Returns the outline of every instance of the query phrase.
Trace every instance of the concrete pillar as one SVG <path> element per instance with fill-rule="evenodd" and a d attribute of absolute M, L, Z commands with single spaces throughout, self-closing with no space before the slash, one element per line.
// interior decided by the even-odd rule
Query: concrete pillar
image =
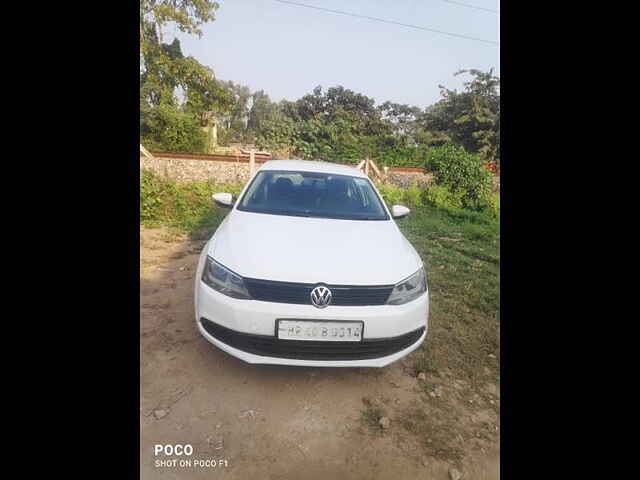
<path fill-rule="evenodd" d="M 254 176 L 253 175 L 255 171 L 255 152 L 252 148 L 252 150 L 250 150 L 250 160 L 249 164 L 250 168 L 250 176 Z"/>

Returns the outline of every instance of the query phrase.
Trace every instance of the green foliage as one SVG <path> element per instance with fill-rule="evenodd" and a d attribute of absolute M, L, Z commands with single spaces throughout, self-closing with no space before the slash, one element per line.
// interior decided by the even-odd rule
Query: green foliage
<path fill-rule="evenodd" d="M 403 196 L 404 189 L 401 188 L 392 184 L 381 184 L 377 185 L 377 189 L 388 206 L 396 204 L 400 204 L 403 202 L 404 194 Z"/>
<path fill-rule="evenodd" d="M 219 223 L 226 214 L 226 210 L 216 207 L 212 201 L 211 194 L 218 192 L 226 192 L 238 196 L 244 185 L 235 183 L 227 184 L 218 184 L 211 182 L 188 182 L 180 183 L 173 180 L 166 180 L 148 170 L 142 170 L 141 174 L 140 197 L 140 211 L 141 223 L 148 226 L 165 225 L 196 234 L 206 230 Z"/>
<path fill-rule="evenodd" d="M 408 187 L 401 187 L 391 184 L 380 184 L 375 186 L 389 207 L 395 204 L 404 205 L 410 207 L 419 207 L 424 205 L 425 194 L 424 190 L 415 185 L 412 185 Z"/>
<path fill-rule="evenodd" d="M 474 211 L 465 210 L 464 197 L 464 191 L 453 192 L 443 185 L 432 185 L 425 189 L 412 185 L 408 187 L 401 187 L 391 184 L 380 184 L 376 186 L 383 199 L 389 207 L 395 204 L 399 204 L 414 208 L 429 205 L 445 210 L 451 218 L 456 219 L 464 218 L 465 221 L 479 223 L 487 222 L 485 217 L 498 218 L 500 210 L 500 197 L 498 192 L 492 194 Z"/>
<path fill-rule="evenodd" d="M 490 71 L 486 73 L 476 70 L 457 72 L 472 74 L 473 80 L 466 83 L 463 93 L 442 89 L 443 100 L 423 111 L 416 107 L 386 102 L 377 107 L 373 99 L 340 86 L 330 88 L 325 92 L 319 87 L 295 102 L 281 101 L 276 112 L 272 111 L 271 121 L 263 123 L 255 132 L 256 143 L 262 148 L 289 152 L 295 157 L 355 163 L 366 157 L 374 159 L 379 165 L 396 166 L 424 166 L 430 148 L 452 143 L 465 148 L 472 153 L 478 153 L 484 162 L 496 160 L 499 156 L 499 79 Z"/>
<path fill-rule="evenodd" d="M 217 3 L 206 0 L 157 0 L 140 0 L 140 119 L 141 143 L 152 149 L 186 152 L 204 152 L 206 139 L 201 128 L 206 125 L 211 112 L 225 113 L 231 109 L 233 100 L 231 94 L 222 83 L 216 80 L 211 69 L 201 64 L 194 57 L 184 57 L 177 37 L 170 43 L 162 43 L 162 30 L 167 22 L 174 22 L 182 32 L 200 34 L 199 25 L 214 19 L 214 12 L 218 7 Z"/>
<path fill-rule="evenodd" d="M 256 135 L 256 142 L 260 147 L 276 150 L 288 149 L 295 157 L 350 163 L 356 163 L 366 157 L 374 158 L 382 165 L 401 165 L 420 162 L 420 156 L 424 154 L 405 134 L 404 138 L 400 133 L 409 130 L 410 119 L 419 109 L 393 104 L 385 104 L 383 108 L 375 108 L 373 99 L 339 86 L 330 88 L 325 92 L 319 87 L 295 102 L 283 101 L 278 106 L 278 110 Z"/>
<path fill-rule="evenodd" d="M 141 142 L 150 150 L 191 153 L 204 152 L 207 138 L 198 121 L 191 115 L 182 112 L 170 105 L 161 104 L 156 108 L 150 109 L 145 116 L 140 130 Z"/>
<path fill-rule="evenodd" d="M 404 200 L 408 206 L 420 207 L 423 206 L 424 202 L 425 191 L 414 185 L 404 188 Z"/>
<path fill-rule="evenodd" d="M 253 136 L 262 130 L 265 123 L 276 118 L 279 113 L 277 104 L 271 101 L 269 97 L 263 90 L 252 93 L 252 104 L 248 114 L 247 125 L 247 130 L 251 132 Z"/>
<path fill-rule="evenodd" d="M 487 207 L 492 185 L 491 173 L 486 168 L 479 155 L 468 153 L 462 148 L 450 144 L 430 149 L 427 154 L 426 167 L 433 172 L 436 184 L 447 188 L 452 194 L 460 196 L 463 207 L 479 210 Z"/>
<path fill-rule="evenodd" d="M 462 192 L 452 193 L 446 186 L 436 185 L 431 185 L 426 192 L 426 200 L 433 206 L 445 208 L 462 208 Z"/>
<path fill-rule="evenodd" d="M 161 31 L 163 26 L 172 21 L 178 27 L 180 31 L 190 34 L 195 34 L 201 37 L 200 25 L 215 19 L 215 12 L 219 7 L 219 3 L 208 0 L 140 0 L 140 28 L 141 34 L 151 26 L 156 32 Z M 141 44 L 146 41 L 145 35 L 141 35 Z"/>
<path fill-rule="evenodd" d="M 141 171 L 140 196 L 140 213 L 141 223 L 152 222 L 162 218 L 164 185 L 159 180 L 151 171 L 145 169 Z"/>
<path fill-rule="evenodd" d="M 495 161 L 499 164 L 500 152 L 500 78 L 493 75 L 493 68 L 487 72 L 472 69 L 459 71 L 454 75 L 467 74 L 472 75 L 472 80 L 464 84 L 465 90 L 461 92 L 450 90 L 440 86 L 442 98 L 439 102 L 427 108 L 421 120 L 422 124 L 427 131 L 436 133 L 468 151 L 479 154 L 484 162 Z"/>

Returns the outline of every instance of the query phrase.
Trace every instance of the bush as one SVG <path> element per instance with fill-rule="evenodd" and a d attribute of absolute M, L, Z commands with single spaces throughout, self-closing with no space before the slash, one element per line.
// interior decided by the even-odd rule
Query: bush
<path fill-rule="evenodd" d="M 419 207 L 423 205 L 424 203 L 423 199 L 425 194 L 424 190 L 414 185 L 404 188 L 404 200 L 406 204 L 410 206 Z"/>
<path fill-rule="evenodd" d="M 204 153 L 206 147 L 207 135 L 201 127 L 198 121 L 193 115 L 179 111 L 174 106 L 162 104 L 158 107 L 145 111 L 141 116 L 140 130 L 141 142 L 147 149 L 173 152 L 194 153 Z"/>
<path fill-rule="evenodd" d="M 376 187 L 389 207 L 395 204 L 402 204 L 411 207 L 418 207 L 424 205 L 424 191 L 415 185 L 403 188 L 392 184 L 381 184 Z"/>
<path fill-rule="evenodd" d="M 403 196 L 403 189 L 394 185 L 390 184 L 381 184 L 376 187 L 388 206 L 401 203 Z"/>
<path fill-rule="evenodd" d="M 491 174 L 486 168 L 479 155 L 466 152 L 463 148 L 450 144 L 430 149 L 427 153 L 426 168 L 434 173 L 434 180 L 437 185 L 442 186 L 455 195 L 460 195 L 462 207 L 477 210 L 481 210 L 488 207 L 492 184 Z"/>
<path fill-rule="evenodd" d="M 141 222 L 146 225 L 155 225 L 162 224 L 177 228 L 184 231 L 194 232 L 205 227 L 215 224 L 219 216 L 226 214 L 222 210 L 214 207 L 211 195 L 217 192 L 227 192 L 238 196 L 243 188 L 243 184 L 217 184 L 213 182 L 197 182 L 179 183 L 173 180 L 166 180 L 147 170 L 142 170 L 141 175 L 140 198 L 140 212 Z"/>
<path fill-rule="evenodd" d="M 140 199 L 140 214 L 141 222 L 147 222 L 152 221 L 157 218 L 161 217 L 163 205 L 163 186 L 157 177 L 151 171 L 145 170 L 141 170 Z"/>
<path fill-rule="evenodd" d="M 432 185 L 426 192 L 426 201 L 437 207 L 450 208 L 463 208 L 462 196 L 463 196 L 461 192 L 454 193 L 450 191 L 445 187 L 440 185 Z"/>

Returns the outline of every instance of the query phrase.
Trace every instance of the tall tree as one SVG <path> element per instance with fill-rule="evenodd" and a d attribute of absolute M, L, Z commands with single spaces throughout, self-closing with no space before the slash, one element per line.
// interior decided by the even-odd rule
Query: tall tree
<path fill-rule="evenodd" d="M 163 41 L 162 29 L 167 23 L 172 22 L 184 33 L 195 34 L 201 37 L 202 33 L 200 26 L 215 19 L 215 12 L 219 7 L 219 3 L 208 0 L 140 0 L 140 27 L 141 45 L 146 45 L 148 41 L 154 41 L 147 36 L 150 31 L 155 32 L 155 38 Z"/>
<path fill-rule="evenodd" d="M 252 105 L 248 117 L 247 127 L 252 133 L 254 135 L 262 129 L 265 123 L 276 118 L 279 114 L 278 105 L 270 100 L 269 96 L 262 90 L 253 93 L 252 98 Z"/>
<path fill-rule="evenodd" d="M 204 147 L 204 133 L 201 127 L 211 111 L 223 113 L 230 111 L 234 101 L 231 94 L 215 77 L 211 69 L 199 63 L 194 57 L 184 57 L 178 38 L 169 43 L 163 43 L 162 38 L 163 27 L 169 22 L 174 23 L 180 31 L 201 36 L 200 25 L 213 19 L 218 3 L 207 0 L 140 0 L 140 83 L 141 137 L 154 147 L 185 151 L 201 151 Z"/>
<path fill-rule="evenodd" d="M 472 69 L 459 71 L 454 75 L 470 74 L 472 79 L 464 84 L 464 90 L 460 92 L 440 86 L 442 99 L 426 109 L 421 121 L 425 129 L 446 138 L 463 147 L 469 152 L 480 153 L 485 160 L 499 162 L 500 146 L 500 79 L 493 74 L 493 68 L 487 72 Z"/>

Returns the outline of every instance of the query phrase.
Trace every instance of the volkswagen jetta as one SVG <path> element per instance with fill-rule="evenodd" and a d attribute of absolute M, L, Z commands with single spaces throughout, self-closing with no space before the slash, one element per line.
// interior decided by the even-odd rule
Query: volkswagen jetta
<path fill-rule="evenodd" d="M 202 251 L 196 272 L 195 307 L 197 328 L 208 341 L 224 351 L 249 363 L 345 367 L 382 367 L 401 358 L 420 346 L 427 334 L 429 308 L 427 278 L 422 260 L 400 231 L 394 219 L 408 215 L 409 209 L 400 205 L 387 207 L 374 185 L 364 173 L 352 167 L 314 161 L 274 160 L 265 163 L 255 174 L 237 198 L 228 193 L 213 194 L 213 201 L 230 210 Z"/>

